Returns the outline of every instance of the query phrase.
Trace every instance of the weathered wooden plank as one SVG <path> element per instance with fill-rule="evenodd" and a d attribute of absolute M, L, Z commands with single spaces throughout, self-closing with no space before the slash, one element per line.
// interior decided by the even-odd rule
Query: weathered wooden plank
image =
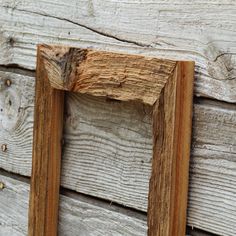
<path fill-rule="evenodd" d="M 178 64 L 174 61 L 128 54 L 114 53 L 106 51 L 100 51 L 62 46 L 48 45 L 39 45 L 38 50 L 42 59 L 42 66 L 47 73 L 50 83 L 53 88 L 74 92 L 78 92 L 84 94 L 89 94 L 95 96 L 105 97 L 122 101 L 137 101 L 149 105 L 153 105 L 157 102 L 162 89 L 168 80 L 173 77 L 174 71 Z M 194 69 L 193 62 L 186 62 L 186 68 Z M 192 82 L 193 78 L 189 77 L 186 81 L 188 83 Z M 180 87 L 178 91 L 182 91 Z"/>
<path fill-rule="evenodd" d="M 107 236 L 113 235 L 136 236 L 146 236 L 147 227 L 146 222 L 146 216 L 139 213 L 134 213 L 129 210 L 122 209 L 121 207 L 115 207 L 107 203 L 100 202 L 96 200 L 88 199 L 82 196 L 75 196 L 75 194 L 70 194 L 66 196 L 61 194 L 60 201 L 60 214 L 59 231 L 58 235 L 71 236 L 77 235 L 84 236 L 98 236 L 102 235 Z M 0 174 L 0 182 L 4 184 L 4 189 L 0 190 L 0 235 L 9 236 L 11 235 L 16 236 L 23 236 L 27 235 L 28 204 L 29 198 L 29 185 L 28 180 L 22 179 L 18 180 L 16 176 L 12 178 Z"/>
<path fill-rule="evenodd" d="M 65 143 L 62 168 L 62 185 L 70 188 L 74 188 L 78 191 L 82 191 L 87 194 L 95 194 L 106 199 L 110 199 L 125 205 L 135 207 L 139 206 L 139 209 L 146 211 L 147 207 L 148 186 L 151 170 L 152 148 L 151 107 L 133 103 L 121 103 L 101 98 L 96 98 L 86 95 L 71 94 L 67 99 L 67 112 L 65 121 L 64 138 Z M 67 182 L 68 170 L 71 176 L 71 181 Z M 145 195 L 145 199 L 141 198 Z"/>
<path fill-rule="evenodd" d="M 145 215 L 105 203 L 95 199 L 89 198 L 72 193 L 66 192 L 60 196 L 59 236 L 72 236 L 76 235 L 83 236 L 99 236 L 101 235 L 108 236 L 112 235 L 117 236 L 146 236 L 147 227 L 146 224 L 147 219 Z M 29 181 L 28 179 L 16 176 L 9 176 L 5 173 L 1 172 L 0 179 L 0 183 L 4 183 L 4 189 L 0 190 L 0 235 L 9 236 L 23 236 L 27 235 L 28 198 L 29 198 Z M 209 236 L 211 235 L 195 232 L 194 230 L 186 236 Z"/>
<path fill-rule="evenodd" d="M 67 3 L 61 0 L 53 1 L 35 1 L 25 0 L 16 2 L 12 0 L 0 0 L 1 44 L 0 64 L 16 63 L 27 68 L 35 68 L 36 43 L 57 43 L 83 47 L 88 47 L 149 55 L 166 58 L 192 60 L 196 61 L 196 71 L 195 94 L 231 102 L 236 102 L 236 96 L 234 92 L 236 87 L 236 74 L 235 65 L 236 61 L 235 24 L 236 4 L 231 0 L 226 0 L 223 5 L 221 0 L 191 2 L 187 0 L 177 1 L 117 1 L 103 1 L 99 0 L 87 1 L 79 1 L 74 0 Z"/>
<path fill-rule="evenodd" d="M 31 175 L 32 153 L 32 140 L 33 134 L 32 130 L 33 126 L 34 94 L 34 87 L 35 83 L 33 78 L 30 76 L 24 76 L 16 73 L 0 72 L 0 135 L 1 137 L 0 146 L 6 146 L 4 151 L 1 147 L 0 162 L 1 167 L 11 172 L 17 173 L 29 176 Z M 10 80 L 10 84 L 6 82 Z"/>
<path fill-rule="evenodd" d="M 236 105 L 224 104 L 213 101 L 200 100 L 195 106 L 195 114 L 193 144 L 190 174 L 191 172 L 189 195 L 188 223 L 196 227 L 221 235 L 235 235 L 236 213 L 236 203 L 235 205 L 236 193 L 235 185 L 236 177 L 236 118 Z"/>
<path fill-rule="evenodd" d="M 1 175 L 0 176 L 0 183 L 4 186 L 0 190 L 0 235 L 4 235 L 9 236 L 11 235 L 16 236 L 25 236 L 27 231 L 27 220 L 28 202 L 29 184 L 23 181 L 11 179 L 11 178 Z M 1 173 L 2 175 L 2 170 Z"/>
<path fill-rule="evenodd" d="M 62 186 L 89 194 L 96 193 L 99 197 L 123 203 L 128 206 L 129 199 L 133 199 L 133 204 L 143 206 L 142 210 L 147 209 L 148 180 L 150 176 L 151 144 L 151 134 L 146 131 L 150 129 L 151 123 L 149 109 L 145 106 L 140 109 L 136 104 L 126 104 L 104 99 L 94 98 L 88 96 L 71 94 L 67 99 L 67 110 L 64 133 L 65 143 L 62 174 Z M 194 107 L 194 123 L 193 144 L 191 161 L 188 224 L 221 235 L 233 235 L 235 220 L 234 212 L 236 212 L 235 168 L 236 142 L 235 138 L 236 128 L 235 122 L 236 118 L 236 107 L 232 105 L 208 100 L 196 99 Z M 0 144 L 6 143 L 8 148 L 6 152 L 0 151 L 0 166 L 7 170 L 25 175 L 30 175 L 30 165 L 32 141 L 32 125 L 34 84 L 32 77 L 6 72 L 0 72 L 1 81 L 10 78 L 13 84 L 9 87 L 2 86 L 0 101 L 6 101 L 0 108 L 4 107 L 0 121 L 1 130 L 0 137 Z M 139 142 L 146 148 L 142 150 L 137 149 Z M 10 95 L 13 104 L 10 107 L 7 99 Z M 136 143 L 129 142 L 136 137 Z M 111 182 L 105 186 L 108 177 Z M 95 155 L 98 151 L 102 155 Z M 99 166 L 94 164 L 95 159 Z M 119 126 L 122 119 L 122 127 Z M 127 122 L 131 119 L 135 122 Z M 107 169 L 108 163 L 111 168 Z M 89 142 L 89 146 L 84 144 Z M 130 188 L 131 184 L 135 188 Z"/>

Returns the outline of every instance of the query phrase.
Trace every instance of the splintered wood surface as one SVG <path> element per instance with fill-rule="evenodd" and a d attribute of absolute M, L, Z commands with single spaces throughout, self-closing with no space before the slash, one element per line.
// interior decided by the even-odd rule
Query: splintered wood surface
<path fill-rule="evenodd" d="M 188 185 L 188 176 L 191 135 L 192 113 L 193 81 L 194 62 L 173 61 L 123 54 L 59 46 L 38 45 L 37 73 L 35 110 L 33 156 L 29 216 L 29 235 L 53 236 L 57 234 L 58 205 L 59 197 L 61 152 L 64 99 L 64 91 L 74 92 L 113 99 L 123 102 L 130 101 L 152 106 L 152 125 L 153 147 L 152 163 L 148 197 L 148 236 L 155 236 L 163 235 L 170 236 L 174 235 L 179 236 L 185 235 Z"/>
<path fill-rule="evenodd" d="M 68 47 L 42 45 L 39 48 L 41 55 L 43 59 L 44 67 L 48 74 L 48 78 L 52 87 L 72 92 L 76 92 L 88 94 L 95 96 L 107 97 L 121 101 L 138 101 L 145 104 L 153 105 L 157 101 L 162 89 L 165 85 L 169 77 L 172 76 L 177 64 L 175 61 L 144 57 L 144 56 L 121 54 L 102 51 L 97 51 L 89 49 L 68 48 Z"/>

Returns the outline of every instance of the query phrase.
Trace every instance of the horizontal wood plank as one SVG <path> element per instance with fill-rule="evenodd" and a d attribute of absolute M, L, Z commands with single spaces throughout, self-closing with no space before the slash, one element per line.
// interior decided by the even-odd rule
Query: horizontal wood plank
<path fill-rule="evenodd" d="M 70 94 L 67 98 L 67 108 L 64 133 L 65 144 L 63 157 L 62 182 L 64 187 L 88 194 L 96 193 L 96 197 L 107 199 L 145 211 L 147 204 L 148 181 L 150 176 L 151 148 L 152 150 L 151 133 L 146 132 L 150 129 L 150 110 L 148 106 L 141 107 L 134 103 L 121 103 L 114 101 L 82 95 Z M 236 165 L 236 140 L 235 136 L 236 128 L 236 105 L 201 99 L 196 99 L 194 107 L 193 138 L 190 177 L 188 224 L 214 233 L 226 235 L 233 235 L 235 223 L 236 201 L 236 191 L 234 183 L 236 179 L 235 171 Z M 0 108 L 1 112 L 0 121 L 1 130 L 0 137 L 0 146 L 6 143 L 7 149 L 0 149 L 0 167 L 10 171 L 29 176 L 30 174 L 33 122 L 32 124 L 33 111 L 34 81 L 32 77 L 8 72 L 0 72 L 1 86 L 0 101 L 5 101 Z M 6 79 L 11 79 L 11 85 L 7 86 Z M 12 102 L 9 107 L 9 97 Z M 136 142 L 130 142 L 136 137 Z M 138 148 L 140 144 L 143 148 L 142 150 Z"/>
<path fill-rule="evenodd" d="M 236 117 L 236 105 L 224 104 L 213 101 L 200 100 L 195 106 L 194 127 L 194 131 L 190 175 L 189 197 L 188 224 L 210 232 L 221 235 L 235 235 L 236 213 L 236 190 L 235 186 L 236 176 Z"/>
<path fill-rule="evenodd" d="M 139 213 L 135 214 L 129 210 L 125 210 L 119 207 L 112 206 L 108 203 L 105 203 L 94 200 L 88 199 L 82 196 L 74 196 L 76 194 L 60 195 L 60 208 L 59 231 L 58 235 L 75 236 L 73 235 L 88 236 L 97 236 L 101 235 L 108 236 L 112 235 L 137 236 L 146 236 L 147 227 L 146 222 L 146 216 Z M 8 236 L 12 235 L 17 236 L 23 236 L 27 235 L 27 224 L 29 193 L 29 185 L 28 180 L 22 179 L 18 180 L 17 177 L 11 178 L 0 174 L 0 183 L 4 183 L 4 188 L 0 190 L 0 235 Z"/>
<path fill-rule="evenodd" d="M 66 191 L 60 197 L 60 207 L 59 236 L 72 236 L 76 235 L 85 236 L 98 236 L 102 235 L 107 236 L 146 236 L 146 232 L 147 228 L 146 223 L 146 216 L 142 214 L 116 206 L 91 198 Z M 27 224 L 29 189 L 29 180 L 15 175 L 10 175 L 1 171 L 0 178 L 0 183 L 4 184 L 4 188 L 0 190 L 0 235 L 9 236 L 23 236 L 27 235 Z M 212 236 L 209 234 L 204 234 L 195 230 L 190 230 L 187 236 Z"/>
<path fill-rule="evenodd" d="M 90 47 L 108 50 L 149 55 L 161 58 L 170 58 L 180 60 L 196 60 L 195 78 L 195 94 L 202 96 L 214 98 L 230 102 L 236 102 L 235 90 L 236 86 L 236 72 L 235 68 L 236 60 L 236 44 L 234 39 L 236 35 L 234 17 L 236 13 L 235 3 L 231 0 L 226 0 L 223 5 L 221 0 L 207 1 L 203 0 L 189 4 L 189 0 L 175 1 L 151 1 L 147 0 L 141 1 L 103 1 L 99 0 L 87 1 L 79 1 L 73 0 L 66 4 L 63 0 L 49 1 L 32 1 L 28 0 L 18 1 L 10 0 L 6 1 L 2 0 L 0 6 L 0 21 L 1 25 L 0 38 L 0 64 L 10 64 L 15 63 L 26 68 L 35 69 L 36 44 L 41 43 L 61 44 L 82 47 Z"/>
<path fill-rule="evenodd" d="M 67 112 L 65 121 L 64 138 L 65 143 L 62 164 L 62 178 L 61 182 L 63 186 L 88 194 L 97 196 L 145 211 L 147 211 L 148 184 L 151 173 L 152 147 L 152 140 L 151 107 L 135 103 L 122 103 L 85 95 L 72 94 L 67 97 Z M 70 173 L 70 181 L 68 181 L 68 170 Z"/>
<path fill-rule="evenodd" d="M 106 97 L 122 101 L 138 101 L 145 104 L 152 105 L 157 101 L 161 92 L 169 78 L 173 76 L 174 71 L 177 65 L 176 61 L 158 59 L 158 58 L 147 57 L 136 55 L 113 53 L 106 51 L 101 51 L 71 47 L 50 45 L 39 45 L 38 50 L 40 57 L 42 60 L 42 67 L 46 71 L 52 87 L 60 90 L 64 90 L 72 92 L 78 92 L 84 94 L 89 94 L 95 96 Z M 191 62 L 189 62 L 189 67 L 193 68 Z M 193 76 L 188 79 L 188 81 L 192 80 Z"/>
<path fill-rule="evenodd" d="M 0 167 L 12 172 L 30 176 L 31 172 L 32 156 L 33 125 L 34 97 L 35 93 L 34 90 L 35 80 L 31 77 L 9 72 L 0 72 L 0 138 L 0 154 Z"/>

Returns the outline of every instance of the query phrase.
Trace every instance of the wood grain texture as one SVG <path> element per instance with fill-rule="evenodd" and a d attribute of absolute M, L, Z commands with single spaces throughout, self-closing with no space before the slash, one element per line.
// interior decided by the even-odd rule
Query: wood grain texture
<path fill-rule="evenodd" d="M 73 236 L 75 235 L 84 236 L 146 236 L 147 227 L 145 215 L 106 203 L 79 195 L 66 192 L 60 196 L 60 208 L 59 229 L 58 236 Z M 16 175 L 12 176 L 6 175 L 1 170 L 0 182 L 5 184 L 5 188 L 0 191 L 0 234 L 6 236 L 23 236 L 27 235 L 27 214 L 28 210 L 29 188 L 28 179 L 20 178 Z M 210 234 L 205 234 L 191 229 L 187 236 L 213 236 Z"/>
<path fill-rule="evenodd" d="M 236 8 L 234 0 L 227 0 L 223 2 L 219 0 L 208 1 L 203 0 L 189 4 L 189 0 L 173 1 L 147 1 L 107 1 L 96 0 L 90 1 L 79 1 L 73 0 L 66 4 L 63 0 L 49 1 L 36 1 L 24 0 L 20 1 L 8 0 L 0 0 L 1 44 L 0 64 L 7 64 L 16 63 L 22 67 L 34 69 L 36 56 L 36 44 L 43 43 L 65 44 L 80 47 L 91 47 L 100 49 L 149 55 L 161 58 L 168 58 L 190 60 L 196 61 L 195 74 L 195 94 L 231 102 L 236 102 L 235 91 L 236 86 L 235 79 L 236 51 L 235 36 L 235 20 Z"/>
<path fill-rule="evenodd" d="M 145 236 L 147 231 L 146 218 L 144 215 L 136 213 L 136 214 L 122 208 L 113 206 L 108 203 L 101 202 L 80 196 L 75 196 L 75 194 L 70 194 L 68 195 L 61 195 L 60 200 L 60 213 L 58 235 L 63 236 L 72 236 L 76 235 L 85 236 L 108 236 L 112 235 L 117 236 Z M 27 214 L 28 210 L 29 188 L 28 180 L 17 179 L 17 177 L 11 178 L 0 174 L 0 182 L 4 183 L 5 187 L 3 190 L 0 190 L 0 234 L 6 236 L 23 236 L 27 235 Z"/>
<path fill-rule="evenodd" d="M 189 61 L 183 62 L 165 60 L 132 55 L 90 50 L 70 47 L 45 45 L 38 45 L 37 81 L 43 79 L 49 81 L 36 83 L 36 99 L 35 106 L 42 110 L 35 109 L 35 118 L 43 113 L 49 113 L 54 107 L 47 108 L 46 97 L 49 92 L 49 98 L 56 107 L 56 116 L 48 115 L 49 122 L 44 118 L 35 121 L 33 153 L 43 153 L 47 144 L 50 151 L 50 142 L 55 143 L 53 138 L 40 146 L 41 139 L 48 131 L 50 126 L 60 130 L 63 124 L 59 116 L 59 123 L 51 124 L 58 115 L 57 110 L 59 106 L 56 102 L 65 99 L 59 95 L 50 97 L 51 91 L 46 89 L 44 83 L 50 83 L 52 89 L 63 90 L 113 99 L 120 101 L 132 101 L 152 105 L 153 127 L 153 152 L 152 167 L 148 197 L 148 235 L 152 236 L 165 235 L 172 235 L 181 236 L 185 235 L 187 205 L 189 160 L 191 139 L 192 117 L 193 83 L 194 63 Z M 37 225 L 46 225 L 46 235 L 56 235 L 57 214 L 50 215 L 51 223 L 49 224 L 39 219 L 46 214 L 35 209 L 29 217 L 36 218 Z M 32 172 L 36 177 L 45 176 L 45 171 L 36 171 L 47 167 L 47 162 L 33 163 Z M 49 168 L 49 181 L 59 184 L 60 172 Z M 60 155 L 61 147 L 56 143 L 53 151 L 45 157 L 49 159 L 57 159 L 56 155 Z M 53 190 L 50 194 L 50 200 L 45 201 L 45 207 L 51 201 L 58 198 L 59 194 Z M 50 187 L 44 185 L 40 191 L 46 192 L 51 189 L 55 184 Z M 43 129 L 37 129 L 37 125 L 42 124 L 48 122 Z M 35 236 L 44 230 L 43 226 L 39 231 L 36 226 Z M 43 159 L 41 154 L 33 158 Z M 55 163 L 52 167 L 56 168 L 61 164 Z M 40 182 L 34 183 L 32 191 Z M 37 100 L 37 96 L 45 98 Z M 57 162 L 61 162 L 59 157 Z M 54 139 L 58 139 L 57 135 Z"/>
<path fill-rule="evenodd" d="M 147 211 L 148 183 L 150 176 L 152 153 L 152 128 L 151 107 L 135 102 L 120 102 L 103 98 L 97 98 L 89 95 L 69 93 L 66 99 L 66 108 L 64 130 L 64 142 L 62 164 L 62 172 L 61 183 L 64 187 L 68 188 L 91 195 L 95 195 L 102 198 L 144 211 Z M 68 181 L 68 173 L 70 173 L 70 181 Z"/>
<path fill-rule="evenodd" d="M 73 48 L 61 46 L 43 45 L 39 45 L 39 49 L 44 65 L 45 70 L 47 70 L 49 80 L 52 86 L 57 89 L 67 90 L 71 92 L 77 92 L 85 94 L 89 94 L 95 96 L 102 96 L 122 101 L 138 101 L 146 104 L 153 105 L 158 99 L 160 93 L 167 81 L 173 74 L 176 65 L 175 61 L 166 60 L 154 58 L 135 55 L 123 54 L 87 49 Z"/>
<path fill-rule="evenodd" d="M 190 172 L 191 174 L 190 182 L 188 220 L 189 224 L 219 235 L 235 235 L 236 211 L 236 206 L 235 201 L 236 197 L 235 184 L 236 177 L 235 173 L 236 163 L 236 113 L 236 106 L 228 104 L 220 103 L 214 101 L 200 100 L 195 106 L 195 112 L 194 123 L 194 127 L 193 146 Z"/>
<path fill-rule="evenodd" d="M 193 74 L 194 68 L 194 63 L 188 62 L 178 62 L 173 78 L 169 79 L 163 90 L 159 100 L 153 109 L 153 138 L 154 142 L 153 149 L 152 172 L 149 189 L 148 214 L 148 235 L 154 236 L 163 235 L 185 235 L 185 229 L 188 188 L 188 172 L 190 152 L 191 129 L 192 119 Z"/>
<path fill-rule="evenodd" d="M 26 68 L 35 69 L 36 49 L 36 43 L 58 43 L 84 47 L 88 47 L 134 53 L 167 58 L 192 60 L 196 61 L 195 74 L 195 94 L 235 103 L 235 61 L 235 4 L 235 0 L 220 0 L 191 2 L 187 0 L 175 1 L 102 1 L 98 0 L 88 1 L 79 1 L 73 0 L 68 3 L 62 0 L 48 1 L 24 1 L 2 0 L 0 4 L 0 19 L 1 23 L 0 36 L 0 63 L 4 65 L 14 63 Z M 235 211 L 235 176 L 232 169 L 235 165 L 235 106 L 226 106 L 222 103 L 195 103 L 194 118 L 195 116 L 192 156 L 189 213 L 189 224 L 214 232 L 220 235 L 234 235 L 235 223 L 231 215 Z M 11 76 L 14 84 L 9 88 L 0 91 L 0 102 L 5 111 L 1 114 L 1 122 L 0 143 L 8 144 L 8 150 L 0 154 L 0 166 L 11 171 L 25 175 L 30 175 L 32 140 L 32 128 L 33 86 L 34 80 L 29 77 L 5 72 L 1 77 Z M 63 155 L 67 160 L 64 173 L 65 185 L 78 190 L 85 189 L 75 184 L 81 168 L 76 171 L 78 156 Z M 72 135 L 72 126 L 78 126 L 79 122 L 78 117 L 71 116 L 72 123 L 67 124 Z M 129 175 L 119 169 L 115 170 L 124 176 L 123 183 L 129 183 L 125 180 Z M 83 155 L 79 164 L 83 163 L 90 170 L 90 166 Z M 12 106 L 8 106 L 8 93 L 17 100 L 12 99 Z M 76 148 L 78 140 L 71 138 L 69 142 Z M 76 106 L 75 99 L 70 98 L 68 102 Z M 147 162 L 144 172 L 149 171 Z M 84 170 L 83 179 L 88 178 Z M 98 186 L 106 187 L 100 182 Z M 16 112 L 20 105 L 20 113 Z M 68 170 L 74 167 L 74 172 Z M 108 169 L 105 173 L 113 172 Z M 140 201 L 146 202 L 143 197 Z M 110 188 L 115 189 L 111 183 Z M 104 196 L 107 192 L 102 190 Z M 128 192 L 124 187 L 123 192 Z"/>
<path fill-rule="evenodd" d="M 177 77 L 176 95 L 175 118 L 175 129 L 174 133 L 175 157 L 173 165 L 174 181 L 172 189 L 172 204 L 173 202 L 171 216 L 172 218 L 170 230 L 170 235 L 185 235 L 186 232 L 182 222 L 186 222 L 187 215 L 186 208 L 187 210 L 188 194 L 189 170 L 190 151 L 191 147 L 192 128 L 193 108 L 193 85 L 194 63 L 188 62 L 178 62 L 175 72 L 175 76 Z"/>
<path fill-rule="evenodd" d="M 83 95 L 71 94 L 67 97 L 66 105 L 67 109 L 65 117 L 65 148 L 62 160 L 62 185 L 67 188 L 90 195 L 94 192 L 96 196 L 136 208 L 141 205 L 144 212 L 147 207 L 147 201 L 148 181 L 151 169 L 151 134 L 146 132 L 151 128 L 151 119 L 147 107 L 143 108 L 128 103 L 127 106 L 117 102 Z M 227 235 L 234 236 L 236 204 L 235 184 L 236 178 L 234 171 L 236 150 L 235 131 L 236 109 L 235 105 L 207 100 L 196 99 L 194 105 L 193 140 L 190 173 L 188 216 L 188 225 L 221 235 Z M 0 80 L 3 85 L 0 95 L 0 101 L 6 101 L 10 90 L 12 95 L 12 106 L 8 106 L 8 102 L 1 104 L 3 111 L 0 124 L 2 128 L 0 134 L 0 144 L 5 143 L 9 146 L 7 152 L 0 151 L 0 166 L 7 170 L 29 176 L 31 172 L 31 155 L 32 146 L 34 81 L 33 77 L 7 72 L 1 72 Z M 140 153 L 135 144 L 129 140 L 134 138 L 138 139 L 145 148 Z M 6 78 L 11 78 L 12 84 L 9 88 L 4 86 Z M 96 158 L 96 153 L 103 149 L 105 150 L 104 154 Z M 134 196 L 134 201 L 130 204 L 130 194 Z M 115 128 L 120 126 L 120 118 L 123 125 L 121 130 Z M 131 118 L 136 120 L 134 124 L 128 122 Z M 130 188 L 129 183 L 136 184 L 135 188 Z M 9 123 L 12 122 L 12 129 L 7 129 Z M 116 149 L 121 158 L 117 160 Z M 92 148 L 83 144 L 89 142 Z M 90 164 L 97 160 L 97 166 Z M 112 168 L 106 168 L 108 161 Z M 143 176 L 136 174 L 143 171 Z M 121 176 L 119 182 L 114 180 Z M 108 186 L 107 180 L 108 176 L 110 181 Z M 108 135 L 109 140 L 103 138 Z M 114 142 L 115 138 L 121 141 Z M 136 157 L 132 154 L 139 153 Z M 132 118 L 127 114 L 133 114 Z M 80 137 L 78 133 L 84 133 Z M 109 145 L 103 144 L 109 141 Z M 21 112 L 17 112 L 19 107 Z M 11 117 L 16 117 L 12 121 Z M 133 157 L 128 159 L 129 155 Z"/>
<path fill-rule="evenodd" d="M 34 80 L 31 76 L 27 76 L 9 72 L 2 72 L 1 70 L 0 75 L 0 138 L 0 146 L 5 145 L 8 147 L 4 153 L 1 149 L 0 159 L 0 163 L 1 167 L 11 172 L 22 174 L 29 176 L 31 172 L 32 156 L 32 139 L 33 135 L 32 131 L 33 125 L 34 95 L 35 95 L 34 88 L 35 84 Z M 11 85 L 7 87 L 6 82 L 7 80 L 11 81 Z"/>
<path fill-rule="evenodd" d="M 48 81 L 47 74 L 42 65 L 41 57 L 39 56 L 37 63 L 37 75 L 35 95 L 34 127 L 32 167 L 29 209 L 29 229 L 28 234 L 31 236 L 48 236 L 57 235 L 58 208 L 59 200 L 60 177 L 61 161 L 61 148 L 63 124 L 64 102 L 64 91 L 53 89 Z"/>

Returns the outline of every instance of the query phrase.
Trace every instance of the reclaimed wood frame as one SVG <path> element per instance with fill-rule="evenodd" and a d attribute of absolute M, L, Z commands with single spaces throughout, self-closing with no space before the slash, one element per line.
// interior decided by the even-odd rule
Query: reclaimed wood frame
<path fill-rule="evenodd" d="M 178 61 L 146 57 L 138 55 L 132 55 L 60 46 L 39 45 L 37 53 L 37 70 L 34 127 L 33 155 L 29 213 L 29 236 L 57 236 L 60 177 L 63 120 L 64 100 L 64 91 L 75 92 L 97 96 L 103 96 L 122 101 L 137 101 L 152 106 L 153 134 L 153 149 L 152 170 L 149 187 L 148 218 L 148 236 L 185 236 L 189 163 L 191 136 L 193 87 L 194 62 L 188 61 Z"/>

